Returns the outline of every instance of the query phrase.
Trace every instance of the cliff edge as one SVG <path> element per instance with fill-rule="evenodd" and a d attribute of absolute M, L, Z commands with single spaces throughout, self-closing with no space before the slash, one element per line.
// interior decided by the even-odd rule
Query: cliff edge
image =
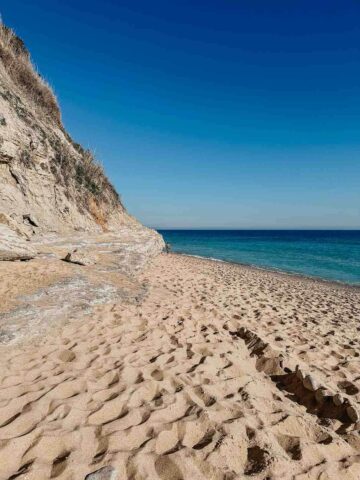
<path fill-rule="evenodd" d="M 0 23 L 0 276 L 3 280 L 0 284 L 0 346 L 41 338 L 51 328 L 58 328 L 70 319 L 82 319 L 101 305 L 118 303 L 137 304 L 147 295 L 147 287 L 137 280 L 137 274 L 151 258 L 160 253 L 166 244 L 156 231 L 145 227 L 127 213 L 116 191 L 91 153 L 73 141 L 62 125 L 60 110 L 52 90 L 36 71 L 23 42 L 4 24 Z"/>
<path fill-rule="evenodd" d="M 73 141 L 62 125 L 60 110 L 55 95 L 49 86 L 37 72 L 31 61 L 29 53 L 23 42 L 11 29 L 0 23 L 0 222 L 19 233 L 30 238 L 34 235 L 52 232 L 64 234 L 76 231 L 93 232 L 119 232 L 124 227 L 138 229 L 143 227 L 127 213 L 116 191 L 107 178 L 101 166 L 94 158 L 91 152 Z"/>

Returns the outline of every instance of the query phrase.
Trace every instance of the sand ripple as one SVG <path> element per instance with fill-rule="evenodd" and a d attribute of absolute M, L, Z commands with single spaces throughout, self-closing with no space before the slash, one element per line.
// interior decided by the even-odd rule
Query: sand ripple
<path fill-rule="evenodd" d="M 163 480 L 200 479 L 360 479 L 360 426 L 312 409 L 299 390 L 291 391 L 290 386 L 276 377 L 277 362 L 261 364 L 250 343 L 234 333 L 246 326 L 288 362 L 289 372 L 296 363 L 350 398 L 356 405 L 360 400 L 360 382 L 358 324 L 360 295 L 358 291 L 229 265 L 173 255 L 164 255 L 156 259 L 139 279 L 148 286 L 148 296 L 138 305 L 113 304 L 96 307 L 93 313 L 63 327 L 56 337 L 50 335 L 37 345 L 3 349 L 0 376 L 0 478 L 35 480 L 50 479 L 84 479 L 87 474 L 109 464 L 116 468 L 119 479 L 159 479 Z"/>

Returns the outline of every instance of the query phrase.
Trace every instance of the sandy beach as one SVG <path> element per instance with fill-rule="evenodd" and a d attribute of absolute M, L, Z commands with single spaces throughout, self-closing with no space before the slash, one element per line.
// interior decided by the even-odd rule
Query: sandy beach
<path fill-rule="evenodd" d="M 128 290 L 137 295 L 95 306 L 83 315 L 52 325 L 37 336 L 1 345 L 0 398 L 0 479 L 82 479 L 104 467 L 113 467 L 111 475 L 97 478 L 178 480 L 183 479 L 360 479 L 360 424 L 356 418 L 360 397 L 359 335 L 360 289 L 233 265 L 172 254 L 161 254 L 131 280 L 122 274 Z M 65 264 L 59 261 L 42 259 L 23 264 L 1 263 L 1 298 L 14 297 L 25 290 L 35 292 L 48 284 L 91 268 Z M 2 312 L 16 307 L 11 302 L 2 304 Z M 333 404 L 336 394 L 340 404 Z"/>
<path fill-rule="evenodd" d="M 0 480 L 360 480 L 360 242 L 359 85 L 360 2 L 320 2 L 306 6 L 299 2 L 105 2 L 30 2 L 5 0 L 0 28 Z"/>

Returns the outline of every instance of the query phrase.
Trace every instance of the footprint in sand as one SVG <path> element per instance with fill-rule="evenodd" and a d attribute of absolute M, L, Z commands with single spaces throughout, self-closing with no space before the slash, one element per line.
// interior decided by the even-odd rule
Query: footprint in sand
<path fill-rule="evenodd" d="M 155 469 L 161 480 L 185 480 L 180 469 L 174 461 L 167 456 L 159 456 L 155 462 Z"/>
<path fill-rule="evenodd" d="M 158 369 L 156 369 L 151 373 L 151 377 L 155 380 L 158 381 L 162 381 L 164 379 L 164 375 L 162 371 Z"/>

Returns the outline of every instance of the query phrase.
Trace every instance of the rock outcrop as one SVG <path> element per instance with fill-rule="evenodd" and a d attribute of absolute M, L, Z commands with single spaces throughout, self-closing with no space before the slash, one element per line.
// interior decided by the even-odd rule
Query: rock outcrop
<path fill-rule="evenodd" d="M 157 252 L 164 246 L 158 234 L 150 229 L 144 229 L 125 209 L 119 196 L 90 151 L 84 149 L 71 138 L 62 125 L 61 116 L 57 101 L 51 89 L 33 67 L 29 54 L 22 41 L 8 28 L 0 22 L 0 222 L 21 236 L 31 238 L 52 232 L 61 235 L 72 234 L 79 231 L 92 233 L 111 232 L 121 235 L 122 229 L 142 230 L 148 238 L 154 238 Z"/>
<path fill-rule="evenodd" d="M 30 246 L 28 242 L 24 241 L 21 237 L 10 228 L 6 225 L 0 223 L 0 260 L 10 261 L 19 260 L 28 260 L 32 258 L 36 255 L 35 249 Z"/>

